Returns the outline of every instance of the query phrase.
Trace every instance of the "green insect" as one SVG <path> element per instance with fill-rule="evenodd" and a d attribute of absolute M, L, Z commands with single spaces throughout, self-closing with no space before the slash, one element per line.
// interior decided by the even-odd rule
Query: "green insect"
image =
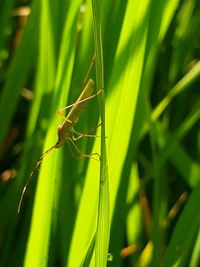
<path fill-rule="evenodd" d="M 92 158 L 96 160 L 100 160 L 100 155 L 97 153 L 85 154 L 81 152 L 74 142 L 82 137 L 98 137 L 95 135 L 83 134 L 75 131 L 74 126 L 79 119 L 81 114 L 86 108 L 88 101 L 93 98 L 97 96 L 102 92 L 103 88 L 99 90 L 96 94 L 93 94 L 94 88 L 94 82 L 91 78 L 89 80 L 82 90 L 82 92 L 75 103 L 58 110 L 56 113 L 64 119 L 63 123 L 59 125 L 58 130 L 58 138 L 56 144 L 51 147 L 46 151 L 42 155 L 38 161 L 36 165 L 30 174 L 28 179 L 23 189 L 20 199 L 18 207 L 18 213 L 20 212 L 21 206 L 23 199 L 25 193 L 29 182 L 35 171 L 39 166 L 48 153 L 55 149 L 62 147 L 66 143 L 70 143 L 74 148 L 81 156 L 81 157 L 85 157 Z M 83 84 L 85 84 L 85 82 L 95 59 L 95 55 L 94 55 L 87 74 L 85 80 Z M 66 117 L 60 112 L 67 109 L 72 108 Z M 101 125 L 101 123 L 94 128 L 90 130 L 90 131 L 95 129 Z M 97 154 L 98 159 L 92 156 Z M 75 138 L 75 134 L 79 136 Z"/>

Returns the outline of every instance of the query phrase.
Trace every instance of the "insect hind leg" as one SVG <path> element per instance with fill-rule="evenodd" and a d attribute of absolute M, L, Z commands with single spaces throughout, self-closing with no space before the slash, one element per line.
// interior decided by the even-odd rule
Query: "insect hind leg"
<path fill-rule="evenodd" d="M 81 157 L 77 157 L 73 155 L 73 152 L 72 154 L 74 158 L 79 159 L 85 157 L 93 159 L 97 161 L 100 161 L 101 159 L 101 158 L 100 154 L 96 152 L 96 153 L 85 154 L 82 152 L 80 150 L 77 146 L 70 137 L 69 139 L 68 137 L 68 142 L 70 142 L 70 143 L 74 148 L 76 151 L 80 156 Z M 98 156 L 98 159 L 92 156 L 96 156 L 94 155 Z"/>
<path fill-rule="evenodd" d="M 78 140 L 83 137 L 88 137 L 97 138 L 95 137 L 100 138 L 100 136 L 94 135 L 92 135 L 88 134 L 90 132 L 95 130 L 103 124 L 101 123 L 99 124 L 95 127 L 92 128 L 85 133 L 87 134 L 83 133 L 78 132 L 74 129 L 73 128 L 73 133 L 78 135 L 78 137 L 73 136 L 73 140 L 75 141 Z"/>

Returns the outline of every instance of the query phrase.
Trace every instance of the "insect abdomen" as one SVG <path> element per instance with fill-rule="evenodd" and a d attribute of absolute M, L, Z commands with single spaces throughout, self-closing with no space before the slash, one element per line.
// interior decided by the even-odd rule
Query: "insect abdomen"
<path fill-rule="evenodd" d="M 67 117 L 73 124 L 74 125 L 78 120 L 81 114 L 86 107 L 87 104 L 89 100 L 87 101 L 80 103 L 74 105 L 70 111 Z M 94 81 L 90 79 L 84 88 L 81 94 L 77 100 L 76 102 L 78 102 L 85 99 L 89 97 L 93 94 L 94 88 Z"/>

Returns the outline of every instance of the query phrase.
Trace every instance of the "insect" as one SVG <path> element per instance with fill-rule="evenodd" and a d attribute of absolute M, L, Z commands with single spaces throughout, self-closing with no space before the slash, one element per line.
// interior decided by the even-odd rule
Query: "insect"
<path fill-rule="evenodd" d="M 96 94 L 93 94 L 94 88 L 94 82 L 91 78 L 89 80 L 82 90 L 82 92 L 75 103 L 58 110 L 56 113 L 64 119 L 63 123 L 59 125 L 58 130 L 58 138 L 56 144 L 51 147 L 46 151 L 41 156 L 30 174 L 28 179 L 22 191 L 18 207 L 18 213 L 20 212 L 21 206 L 23 199 L 25 193 L 29 182 L 35 171 L 40 165 L 47 154 L 49 154 L 53 149 L 57 149 L 61 147 L 66 143 L 70 143 L 79 154 L 84 157 L 92 158 L 96 160 L 100 160 L 100 155 L 97 153 L 92 153 L 87 155 L 81 152 L 74 142 L 82 137 L 99 137 L 95 135 L 83 134 L 75 131 L 74 126 L 78 121 L 81 114 L 85 109 L 89 100 L 97 96 L 102 92 L 103 88 L 99 90 Z M 91 68 L 95 59 L 95 55 L 94 55 L 87 74 L 83 84 L 84 85 Z M 66 117 L 60 112 L 67 109 L 72 108 Z M 94 128 L 90 130 L 90 131 L 95 129 L 101 125 L 101 123 Z M 93 155 L 98 155 L 99 159 L 94 158 Z M 79 136 L 75 138 L 75 134 Z"/>

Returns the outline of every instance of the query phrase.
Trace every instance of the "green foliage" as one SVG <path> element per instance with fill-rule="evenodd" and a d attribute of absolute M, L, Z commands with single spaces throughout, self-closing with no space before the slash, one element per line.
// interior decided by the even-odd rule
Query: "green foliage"
<path fill-rule="evenodd" d="M 199 198 L 200 191 L 199 134 L 200 103 L 198 97 L 199 78 L 200 74 L 199 49 L 200 6 L 197 0 L 186 0 L 108 1 L 104 0 L 68 1 L 42 1 L 34 0 L 30 3 L 23 1 L 5 1 L 0 4 L 0 87 L 0 120 L 1 124 L 0 139 L 1 148 L 0 191 L 0 248 L 1 252 L 0 266 L 24 266 L 28 267 L 59 266 L 73 267 L 80 266 L 139 266 L 199 266 L 200 235 L 199 230 L 200 223 Z M 86 133 L 101 122 L 96 134 L 99 138 L 80 138 L 76 143 L 80 150 L 86 154 L 97 152 L 101 155 L 101 161 L 85 158 L 77 160 L 71 157 L 70 149 L 66 146 L 52 151 L 43 161 L 39 171 L 35 172 L 27 188 L 20 213 L 16 214 L 20 196 L 24 185 L 41 154 L 57 142 L 56 128 L 64 120 L 56 115 L 56 110 L 75 102 L 81 92 L 83 83 L 94 53 L 97 57 L 88 77 L 95 81 L 95 92 L 104 88 L 101 94 L 89 102 L 87 107 L 75 127 L 78 132 Z"/>

